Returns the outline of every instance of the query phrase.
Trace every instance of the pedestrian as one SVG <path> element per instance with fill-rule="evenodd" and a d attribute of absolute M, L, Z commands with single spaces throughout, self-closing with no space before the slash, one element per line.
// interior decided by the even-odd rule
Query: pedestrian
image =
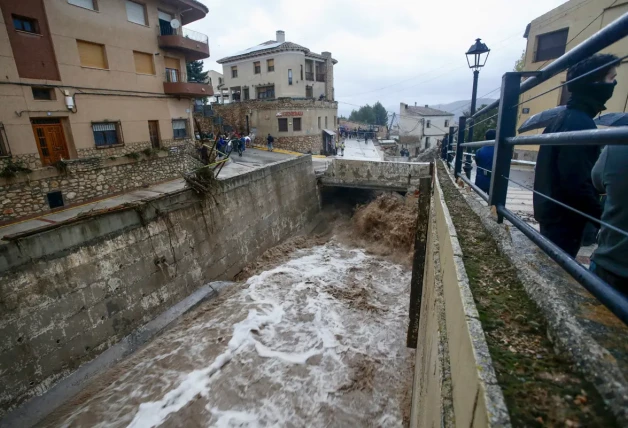
<path fill-rule="evenodd" d="M 201 159 L 204 165 L 208 165 L 209 163 L 209 150 L 207 145 L 206 144 L 202 144 L 200 153 L 201 155 Z"/>
<path fill-rule="evenodd" d="M 252 141 L 250 137 L 250 135 L 249 137 L 248 135 L 244 137 L 245 143 L 245 147 L 251 147 L 251 141 Z"/>
<path fill-rule="evenodd" d="M 274 148 L 273 147 L 274 139 L 270 133 L 269 132 L 267 139 L 267 146 L 269 151 L 272 152 Z"/>
<path fill-rule="evenodd" d="M 628 231 L 628 174 L 626 174 L 628 165 L 628 146 L 610 145 L 605 147 L 593 168 L 591 177 L 595 188 L 606 196 L 601 217 L 602 223 L 598 237 L 598 246 L 592 256 L 590 270 L 603 280 L 624 294 L 628 296 L 628 238 L 604 225 L 608 224 L 624 231 Z"/>
<path fill-rule="evenodd" d="M 542 196 L 546 195 L 595 218 L 600 218 L 602 211 L 598 193 L 591 180 L 592 169 L 600 154 L 600 146 L 591 145 L 559 146 L 542 145 L 537 156 L 533 201 L 535 219 L 539 222 L 541 234 L 572 257 L 576 257 L 580 247 L 583 231 L 587 220 L 579 214 L 565 208 Z M 617 68 L 619 60 L 616 56 L 608 54 L 597 54 L 583 60 L 568 69 L 567 73 L 568 89 L 571 94 L 565 110 L 561 112 L 543 132 L 550 133 L 596 129 L 593 118 L 606 108 L 604 104 L 611 98 L 616 82 Z"/>
<path fill-rule="evenodd" d="M 485 193 L 488 194 L 490 189 L 491 174 L 494 152 L 494 146 L 484 146 L 477 151 L 475 155 L 475 162 L 477 167 L 476 172 L 475 184 Z M 496 133 L 495 129 L 489 129 L 485 135 L 485 140 L 494 140 L 496 137 Z"/>
<path fill-rule="evenodd" d="M 345 144 L 345 142 L 344 137 L 340 144 L 341 154 L 341 156 L 344 156 Z"/>

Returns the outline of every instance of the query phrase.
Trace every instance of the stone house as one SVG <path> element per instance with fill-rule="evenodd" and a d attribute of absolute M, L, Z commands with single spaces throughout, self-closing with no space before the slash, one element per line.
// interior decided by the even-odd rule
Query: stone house
<path fill-rule="evenodd" d="M 285 32 L 277 31 L 275 40 L 270 40 L 216 61 L 223 66 L 224 84 L 229 93 L 230 104 L 216 107 L 216 114 L 223 118 L 223 123 L 239 131 L 248 134 L 255 134 L 260 145 L 269 133 L 275 137 L 276 146 L 302 152 L 320 153 L 324 151 L 325 136 L 335 135 L 337 127 L 337 104 L 334 100 L 333 75 L 333 68 L 337 61 L 333 59 L 330 52 L 314 53 L 307 48 L 285 40 Z"/>
<path fill-rule="evenodd" d="M 410 152 L 415 156 L 426 149 L 436 146 L 441 139 L 449 132 L 449 127 L 453 125 L 454 114 L 429 107 L 428 105 L 422 106 L 410 106 L 404 103 L 400 103 L 400 111 L 398 124 L 400 143 L 403 147 L 407 147 Z"/>
<path fill-rule="evenodd" d="M 211 85 L 187 81 L 185 62 L 209 57 L 208 37 L 181 26 L 205 17 L 209 10 L 197 0 L 52 0 L 0 0 L 1 75 L 6 77 L 0 93 L 0 197 L 1 211 L 0 222 L 103 196 L 178 176 L 176 169 L 186 163 L 180 155 L 191 149 L 193 98 L 213 95 Z M 82 176 L 105 177 L 98 183 L 88 184 Z M 32 171 L 15 173 L 16 165 Z M 55 177 L 62 173 L 71 176 Z M 124 164 L 134 164 L 127 169 Z"/>

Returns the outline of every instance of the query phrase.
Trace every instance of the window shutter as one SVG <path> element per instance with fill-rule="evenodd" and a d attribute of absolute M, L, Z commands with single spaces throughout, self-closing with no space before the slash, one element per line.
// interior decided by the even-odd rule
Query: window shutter
<path fill-rule="evenodd" d="M 161 21 L 162 20 L 169 22 L 172 21 L 173 17 L 171 14 L 165 12 L 159 11 L 158 12 L 158 17 Z"/>
<path fill-rule="evenodd" d="M 88 42 L 77 40 L 77 43 L 80 60 L 81 65 L 87 67 L 92 67 L 96 68 L 107 69 L 108 67 L 105 55 L 104 46 L 102 45 Z"/>
<path fill-rule="evenodd" d="M 92 10 L 96 10 L 95 9 L 93 0 L 68 0 L 68 3 L 74 5 L 88 9 Z"/>
<path fill-rule="evenodd" d="M 164 57 L 165 64 L 165 68 L 179 70 L 180 62 L 179 58 Z"/>
<path fill-rule="evenodd" d="M 99 132 L 110 131 L 114 131 L 116 130 L 115 123 L 95 123 L 97 124 L 93 124 L 93 130 Z"/>
<path fill-rule="evenodd" d="M 136 72 L 143 74 L 150 74 L 154 75 L 155 73 L 153 58 L 153 55 L 146 53 L 138 52 L 134 51 L 133 53 L 134 57 Z"/>
<path fill-rule="evenodd" d="M 126 5 L 127 17 L 128 21 L 139 24 L 143 25 L 147 25 L 146 21 L 145 12 L 145 7 L 144 5 L 127 0 Z"/>

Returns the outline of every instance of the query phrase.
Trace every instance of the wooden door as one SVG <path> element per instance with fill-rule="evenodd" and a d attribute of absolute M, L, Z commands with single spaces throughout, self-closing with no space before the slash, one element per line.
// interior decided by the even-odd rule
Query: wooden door
<path fill-rule="evenodd" d="M 69 159 L 69 153 L 62 126 L 59 119 L 32 119 L 32 125 L 40 157 L 44 166 L 53 164 L 62 159 Z"/>
<path fill-rule="evenodd" d="M 156 149 L 160 148 L 159 124 L 159 122 L 157 121 L 148 121 L 148 123 L 150 139 L 152 147 Z"/>

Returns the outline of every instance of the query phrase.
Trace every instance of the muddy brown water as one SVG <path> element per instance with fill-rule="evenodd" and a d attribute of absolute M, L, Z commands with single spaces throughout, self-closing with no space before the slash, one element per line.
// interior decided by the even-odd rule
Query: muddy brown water
<path fill-rule="evenodd" d="M 410 276 L 408 268 L 332 237 L 324 243 L 317 242 L 313 247 L 296 249 L 273 266 L 266 261 L 264 269 L 244 282 L 233 285 L 218 299 L 201 305 L 131 357 L 102 375 L 80 394 L 44 421 L 40 426 L 89 427 L 181 427 L 264 427 L 268 426 L 295 427 L 399 427 L 407 425 L 413 353 L 405 347 Z"/>

